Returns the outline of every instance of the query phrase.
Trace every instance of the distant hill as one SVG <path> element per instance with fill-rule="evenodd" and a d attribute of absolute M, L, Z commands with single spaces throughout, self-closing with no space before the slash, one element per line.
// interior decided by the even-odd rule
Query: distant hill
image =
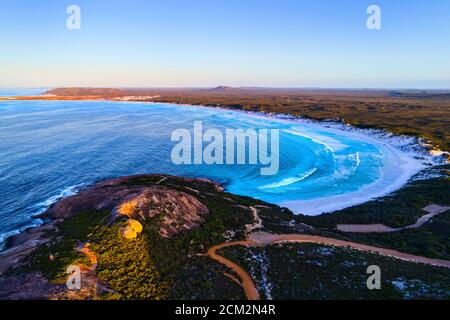
<path fill-rule="evenodd" d="M 69 96 L 120 96 L 126 93 L 120 89 L 114 88 L 99 88 L 77 87 L 69 87 L 67 88 L 57 88 L 46 91 L 43 95 Z"/>
<path fill-rule="evenodd" d="M 229 86 L 219 86 L 217 87 L 216 87 L 210 90 L 213 91 L 227 91 L 235 89 L 237 89 Z"/>

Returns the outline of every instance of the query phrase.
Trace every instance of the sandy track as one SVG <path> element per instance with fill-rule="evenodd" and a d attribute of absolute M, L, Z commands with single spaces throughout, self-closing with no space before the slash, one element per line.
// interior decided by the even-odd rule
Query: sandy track
<path fill-rule="evenodd" d="M 251 234 L 249 238 L 251 242 L 257 245 L 271 245 L 277 243 L 295 242 L 302 243 L 312 243 L 340 247 L 345 247 L 357 250 L 391 257 L 411 262 L 420 263 L 441 267 L 450 268 L 450 261 L 437 259 L 433 259 L 400 252 L 396 250 L 381 248 L 337 239 L 318 236 L 299 234 L 284 234 L 278 235 L 260 232 Z"/>
<path fill-rule="evenodd" d="M 245 233 L 247 236 L 257 229 L 261 229 L 262 227 L 262 220 L 259 216 L 259 210 L 254 207 L 250 207 L 250 211 L 251 210 L 254 222 L 252 224 L 248 224 L 244 226 L 246 227 Z"/>
<path fill-rule="evenodd" d="M 258 291 L 252 279 L 248 273 L 241 267 L 235 263 L 217 254 L 217 251 L 226 247 L 235 246 L 250 246 L 256 244 L 251 241 L 239 241 L 233 242 L 223 243 L 212 247 L 208 250 L 207 255 L 212 259 L 226 266 L 231 269 L 240 277 L 244 291 L 246 295 L 248 300 L 260 300 L 260 296 Z"/>
<path fill-rule="evenodd" d="M 398 228 L 394 228 L 387 226 L 383 224 L 337 224 L 337 230 L 345 232 L 354 233 L 379 233 L 396 232 L 401 231 L 407 229 L 414 229 L 420 227 L 429 221 L 435 216 L 446 211 L 450 210 L 450 206 L 442 206 L 433 204 L 423 208 L 424 211 L 429 212 L 418 219 L 416 223 L 403 227 Z"/>
<path fill-rule="evenodd" d="M 441 267 L 450 268 L 450 261 L 423 257 L 405 253 L 395 250 L 371 246 L 337 239 L 311 235 L 301 234 L 272 234 L 264 232 L 247 233 L 248 240 L 221 243 L 210 248 L 207 253 L 210 258 L 226 266 L 232 270 L 240 277 L 242 286 L 246 295 L 248 300 L 260 300 L 260 295 L 250 275 L 241 267 L 237 264 L 217 254 L 217 251 L 227 247 L 238 246 L 265 246 L 280 243 L 288 243 L 292 242 L 299 243 L 312 243 L 331 246 L 349 248 L 365 252 L 372 253 L 395 258 L 410 262 L 426 264 Z M 254 219 L 254 225 L 246 225 L 246 231 L 249 232 L 262 226 L 262 222 L 255 207 L 251 207 L 252 212 Z"/>

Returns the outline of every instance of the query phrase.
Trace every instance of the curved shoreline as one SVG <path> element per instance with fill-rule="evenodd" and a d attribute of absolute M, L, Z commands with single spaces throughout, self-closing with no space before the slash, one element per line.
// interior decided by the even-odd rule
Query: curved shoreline
<path fill-rule="evenodd" d="M 305 200 L 289 200 L 278 203 L 281 206 L 287 207 L 295 213 L 299 212 L 308 215 L 318 215 L 324 213 L 343 209 L 370 201 L 390 194 L 400 189 L 416 174 L 428 167 L 423 161 L 418 159 L 416 153 L 407 153 L 389 144 L 374 138 L 353 132 L 339 131 L 338 133 L 352 139 L 361 140 L 370 142 L 375 146 L 380 149 L 384 156 L 384 166 L 380 168 L 381 174 L 378 179 L 366 185 L 361 186 L 357 190 L 335 195 Z"/>
<path fill-rule="evenodd" d="M 42 218 L 44 213 L 54 204 L 60 200 L 67 197 L 77 194 L 84 187 L 89 186 L 85 183 L 81 183 L 81 184 L 64 187 L 58 190 L 55 195 L 51 196 L 43 201 L 38 203 L 33 206 L 37 211 L 29 216 L 29 222 L 23 226 L 18 229 L 6 232 L 0 235 L 0 252 L 9 249 L 8 242 L 10 239 L 21 234 L 25 233 L 29 230 L 37 228 L 45 224 Z"/>
<path fill-rule="evenodd" d="M 171 103 L 149 102 L 143 102 L 148 104 L 171 105 L 193 108 L 204 108 L 210 110 L 218 110 L 246 115 L 264 120 L 273 121 L 295 125 L 303 125 L 340 135 L 348 138 L 371 142 L 379 148 L 392 153 L 400 163 L 395 161 L 397 178 L 393 181 L 385 181 L 383 176 L 379 179 L 354 191 L 338 195 L 329 196 L 308 200 L 288 200 L 274 203 L 280 206 L 286 207 L 296 214 L 316 215 L 339 210 L 364 203 L 390 194 L 400 189 L 408 183 L 413 176 L 427 168 L 448 162 L 444 157 L 431 155 L 429 150 L 421 144 L 421 138 L 393 134 L 388 131 L 379 129 L 364 129 L 331 121 L 322 121 L 306 119 L 284 114 L 268 113 L 243 110 L 236 110 L 228 108 L 203 105 L 195 105 Z"/>
<path fill-rule="evenodd" d="M 420 145 L 420 138 L 405 136 L 401 136 L 392 134 L 387 131 L 378 129 L 363 129 L 336 122 L 313 120 L 301 118 L 291 115 L 259 112 L 243 110 L 236 110 L 228 108 L 204 105 L 195 105 L 171 103 L 132 101 L 116 101 L 107 99 L 93 100 L 97 102 L 101 101 L 113 103 L 129 103 L 154 104 L 172 106 L 182 106 L 192 108 L 203 108 L 216 111 L 223 111 L 246 115 L 270 121 L 274 121 L 288 123 L 294 125 L 306 125 L 326 131 L 332 132 L 352 138 L 356 138 L 374 142 L 377 146 L 380 145 L 390 150 L 394 153 L 406 163 L 400 175 L 394 182 L 387 185 L 383 185 L 383 181 L 378 180 L 357 190 L 340 195 L 320 197 L 312 200 L 289 200 L 275 203 L 279 205 L 287 207 L 296 213 L 301 213 L 311 215 L 316 215 L 326 212 L 330 212 L 361 204 L 374 199 L 385 196 L 400 189 L 417 173 L 426 168 L 439 163 L 433 163 L 433 159 L 440 159 L 428 154 L 426 148 Z M 24 230 L 40 225 L 40 222 L 35 223 L 37 219 L 32 219 L 28 225 L 21 230 L 10 232 L 6 239 L 13 235 L 24 232 Z M 415 157 L 422 157 L 424 161 L 431 162 L 427 165 L 419 165 L 411 167 L 411 163 L 419 163 L 420 161 Z M 397 140 L 402 142 L 400 146 L 395 144 Z M 48 101 L 43 96 L 42 101 Z M 50 100 L 56 102 L 65 100 Z"/>

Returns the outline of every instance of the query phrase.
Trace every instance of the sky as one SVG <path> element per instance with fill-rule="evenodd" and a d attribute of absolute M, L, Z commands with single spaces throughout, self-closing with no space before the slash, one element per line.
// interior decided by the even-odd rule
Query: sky
<path fill-rule="evenodd" d="M 292 87 L 374 88 L 450 88 L 450 0 L 238 0 L 57 0 L 0 0 L 0 87 L 48 87 L 71 86 L 124 87 L 208 87 L 221 85 L 238 86 Z M 366 25 L 368 5 L 377 4 L 381 10 L 381 30 L 369 30 Z M 68 5 L 78 5 L 81 11 L 81 29 L 69 30 L 65 25 L 69 16 L 66 12 Z"/>

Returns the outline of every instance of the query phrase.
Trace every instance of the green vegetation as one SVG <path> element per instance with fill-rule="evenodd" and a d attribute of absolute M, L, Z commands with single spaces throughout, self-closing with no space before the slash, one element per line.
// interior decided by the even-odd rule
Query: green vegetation
<path fill-rule="evenodd" d="M 433 218 L 433 220 L 425 225 L 417 229 L 411 229 L 393 233 L 384 233 L 352 234 L 348 236 L 352 241 L 370 244 L 376 246 L 393 248 L 403 252 L 406 252 L 422 256 L 426 256 L 432 258 L 450 260 L 450 211 Z"/>
<path fill-rule="evenodd" d="M 47 244 L 42 246 L 32 255 L 28 269 L 33 270 L 41 270 L 46 276 L 46 277 L 57 282 L 61 282 L 65 283 L 67 276 L 66 270 L 69 265 L 74 264 L 91 265 L 85 256 L 77 252 L 75 248 L 79 242 L 86 241 L 96 230 L 103 220 L 109 213 L 105 211 L 93 211 L 91 212 L 81 212 L 65 220 L 57 226 L 59 230 L 56 234 L 49 235 L 52 240 Z"/>
<path fill-rule="evenodd" d="M 252 222 L 250 211 L 241 205 L 257 204 L 262 202 L 249 198 L 241 197 L 218 191 L 208 182 L 194 181 L 176 177 L 170 177 L 166 180 L 156 179 L 152 177 L 137 177 L 126 181 L 126 185 L 150 186 L 160 181 L 159 185 L 164 186 L 187 193 L 195 197 L 209 208 L 209 212 L 206 221 L 202 224 L 201 228 L 193 229 L 175 235 L 170 238 L 164 238 L 159 235 L 159 222 L 157 217 L 141 221 L 144 226 L 144 235 L 148 240 L 151 258 L 162 278 L 168 283 L 171 288 L 169 298 L 176 299 L 206 299 L 219 298 L 233 299 L 237 297 L 242 297 L 242 289 L 222 273 L 231 272 L 216 264 L 206 257 L 200 257 L 195 255 L 205 253 L 207 249 L 213 245 L 226 241 L 224 235 L 226 231 L 231 230 L 235 232 L 234 239 L 243 239 L 244 233 L 244 225 Z"/>
<path fill-rule="evenodd" d="M 298 233 L 305 232 L 390 248 L 434 258 L 450 259 L 450 212 L 438 215 L 430 222 L 418 229 L 386 234 L 351 234 L 339 232 L 335 229 L 337 223 L 382 223 L 392 226 L 401 226 L 415 222 L 424 212 L 420 209 L 432 203 L 444 205 L 450 203 L 448 191 L 450 182 L 447 176 L 425 180 L 417 180 L 390 196 L 358 206 L 318 217 L 296 216 L 288 210 L 256 200 L 219 191 L 208 181 L 185 179 L 176 177 L 142 176 L 124 180 L 123 185 L 129 187 L 159 185 L 190 194 L 208 207 L 209 211 L 201 227 L 184 231 L 167 238 L 160 236 L 161 217 L 157 216 L 140 221 L 144 229 L 137 239 L 127 240 L 120 235 L 121 219 L 113 225 L 108 225 L 110 209 L 102 211 L 81 212 L 67 219 L 58 225 L 59 231 L 51 236 L 52 241 L 40 248 L 31 258 L 28 270 L 40 270 L 52 281 L 62 283 L 66 281 L 66 267 L 72 264 L 90 265 L 86 258 L 74 249 L 78 242 L 90 242 L 90 249 L 97 255 L 98 265 L 96 271 L 98 278 L 115 291 L 116 295 L 101 295 L 98 299 L 241 299 L 245 297 L 241 287 L 230 278 L 236 277 L 233 272 L 204 255 L 211 246 L 230 240 L 244 240 L 245 225 L 253 222 L 251 213 L 247 206 L 258 206 L 260 216 L 263 221 L 263 231 L 278 233 Z M 448 281 L 450 274 L 446 269 L 411 263 L 342 248 L 333 248 L 307 244 L 291 244 L 249 249 L 238 247 L 224 249 L 219 253 L 247 269 L 258 283 L 262 283 L 261 262 L 268 264 L 267 277 L 273 286 L 272 293 L 275 298 L 326 299 L 355 299 L 443 298 L 449 295 Z M 369 291 L 365 286 L 367 265 L 376 264 L 382 268 L 383 282 L 381 291 Z M 449 166 L 443 166 L 437 169 L 444 173 L 448 172 Z M 260 287 L 261 296 L 265 291 Z"/>
<path fill-rule="evenodd" d="M 57 283 L 64 283 L 67 279 L 66 269 L 69 265 L 76 264 L 90 266 L 91 264 L 86 257 L 75 250 L 78 243 L 89 242 L 91 250 L 95 253 L 98 263 L 96 270 L 98 278 L 117 294 L 112 296 L 104 295 L 95 298 L 134 299 L 231 299 L 244 298 L 242 288 L 226 276 L 231 272 L 226 268 L 217 264 L 205 256 L 197 256 L 205 253 L 210 246 L 226 241 L 224 235 L 227 230 L 235 230 L 234 239 L 243 239 L 245 224 L 252 222 L 250 211 L 242 206 L 237 206 L 242 203 L 255 204 L 262 202 L 217 191 L 210 182 L 193 181 L 175 177 L 169 177 L 159 184 L 188 193 L 197 198 L 211 210 L 201 228 L 185 231 L 168 238 L 161 237 L 159 233 L 160 222 L 158 217 L 140 220 L 144 227 L 143 233 L 133 240 L 126 239 L 119 233 L 123 222 L 118 221 L 113 225 L 108 225 L 110 210 L 84 212 L 80 212 L 66 219 L 58 225 L 59 232 L 48 236 L 52 239 L 48 244 L 41 247 L 31 256 L 29 266 L 24 271 L 41 270 L 47 278 Z M 134 177 L 122 183 L 127 186 L 149 186 L 161 181 L 161 177 Z"/>
<path fill-rule="evenodd" d="M 445 176 L 437 178 L 413 181 L 403 188 L 391 195 L 353 207 L 331 213 L 313 217 L 303 216 L 295 216 L 296 220 L 319 228 L 315 232 L 325 235 L 367 244 L 395 249 L 405 252 L 434 258 L 450 260 L 450 211 L 440 214 L 418 229 L 411 229 L 393 233 L 344 233 L 336 230 L 336 224 L 365 224 L 380 223 L 394 227 L 399 227 L 415 223 L 417 219 L 427 213 L 421 209 L 430 204 L 450 205 L 450 178 L 446 172 L 450 166 L 446 165 L 438 168 Z"/>
<path fill-rule="evenodd" d="M 396 228 L 413 223 L 426 212 L 421 209 L 430 204 L 450 205 L 450 165 L 430 170 L 439 171 L 445 176 L 426 180 L 416 180 L 389 196 L 336 212 L 315 217 L 295 216 L 288 210 L 253 199 L 218 191 L 210 182 L 167 176 L 137 176 L 124 180 L 122 184 L 128 187 L 159 185 L 190 194 L 208 207 L 209 212 L 200 228 L 188 230 L 166 238 L 160 236 L 161 216 L 140 221 L 144 227 L 143 233 L 133 240 L 124 239 L 119 233 L 120 223 L 107 225 L 111 208 L 101 211 L 79 212 L 58 225 L 58 231 L 47 236 L 52 240 L 41 247 L 30 257 L 29 264 L 15 272 L 41 270 L 50 281 L 61 283 L 66 281 L 66 267 L 72 264 L 91 265 L 86 257 L 75 250 L 76 243 L 89 241 L 98 261 L 97 276 L 118 294 L 100 298 L 145 299 L 245 299 L 241 286 L 229 278 L 235 276 L 230 270 L 204 255 L 211 246 L 229 240 L 243 240 L 245 224 L 252 223 L 251 213 L 244 206 L 259 206 L 264 231 L 276 233 L 311 233 L 389 248 L 424 256 L 450 260 L 450 212 L 442 213 L 420 228 L 381 234 L 359 234 L 336 231 L 336 224 L 359 224 L 382 223 Z M 394 133 L 423 137 L 442 149 L 450 151 L 450 99 L 448 94 L 416 94 L 397 92 L 361 90 L 240 89 L 222 87 L 214 89 L 109 89 L 75 88 L 55 89 L 53 99 L 114 98 L 124 96 L 160 96 L 149 101 L 203 105 L 243 110 L 279 113 L 320 120 L 331 119 L 363 128 L 380 128 Z M 261 286 L 264 263 L 269 266 L 266 275 L 272 286 L 272 297 L 280 299 L 374 299 L 450 298 L 449 270 L 411 263 L 343 248 L 333 248 L 310 244 L 287 244 L 258 248 L 233 247 L 222 250 L 221 254 L 247 269 L 260 285 L 261 296 L 265 293 Z M 382 291 L 369 291 L 365 286 L 367 265 L 378 264 L 382 271 Z"/>
<path fill-rule="evenodd" d="M 37 270 L 41 271 L 51 280 L 57 283 L 65 283 L 67 276 L 66 270 L 69 265 L 79 265 L 90 266 L 91 262 L 83 255 L 75 250 L 78 243 L 88 241 L 98 260 L 97 272 L 100 280 L 106 281 L 112 290 L 116 291 L 122 299 L 160 299 L 165 298 L 167 291 L 167 285 L 162 281 L 149 256 L 150 251 L 146 237 L 142 236 L 134 240 L 128 240 L 122 237 L 119 232 L 119 225 L 109 226 L 104 226 L 104 220 L 110 214 L 105 211 L 93 211 L 91 212 L 81 212 L 63 221 L 59 226 L 60 231 L 53 238 L 54 240 L 47 245 L 43 246 L 31 257 L 29 266 L 23 271 Z"/>
<path fill-rule="evenodd" d="M 334 229 L 337 224 L 360 224 L 381 223 L 393 227 L 400 227 L 414 223 L 422 216 L 426 213 L 421 209 L 430 204 L 450 205 L 450 176 L 444 172 L 449 169 L 450 165 L 446 165 L 439 167 L 433 168 L 432 172 L 441 172 L 442 177 L 425 180 L 414 180 L 393 194 L 359 205 L 330 213 L 312 217 L 304 216 L 299 216 L 301 221 L 323 228 Z"/>
<path fill-rule="evenodd" d="M 450 298 L 450 273 L 448 269 L 410 263 L 392 258 L 366 253 L 344 248 L 337 248 L 312 244 L 280 244 L 262 248 L 255 248 L 233 247 L 223 249 L 220 254 L 237 263 L 249 271 L 256 283 L 262 298 L 266 297 L 263 285 L 263 272 L 271 287 L 271 294 L 274 299 L 446 299 Z M 368 276 L 366 268 L 371 265 L 378 265 L 381 270 L 381 290 L 368 290 L 366 284 Z M 266 272 L 261 266 L 261 260 L 266 268 Z"/>
<path fill-rule="evenodd" d="M 91 249 L 96 253 L 98 261 L 97 272 L 99 279 L 108 283 L 109 287 L 120 294 L 120 298 L 125 299 L 145 299 L 160 300 L 166 297 L 168 288 L 166 283 L 161 280 L 159 273 L 154 266 L 149 254 L 151 250 L 148 244 L 146 237 L 142 235 L 135 239 L 129 240 L 123 237 L 120 232 L 118 225 L 112 227 L 104 226 L 99 227 L 91 238 Z"/>

